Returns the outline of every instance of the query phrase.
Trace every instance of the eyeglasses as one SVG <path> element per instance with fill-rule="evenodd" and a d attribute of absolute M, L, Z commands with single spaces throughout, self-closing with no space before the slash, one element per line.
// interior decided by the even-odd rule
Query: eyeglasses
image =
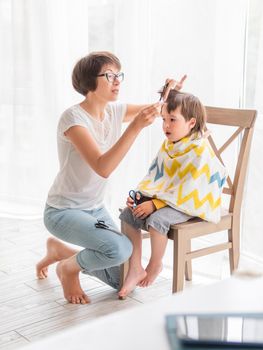
<path fill-rule="evenodd" d="M 118 74 L 113 73 L 109 72 L 111 73 L 105 73 L 97 75 L 97 77 L 100 77 L 105 76 L 109 83 L 110 82 L 115 82 L 115 81 L 117 78 L 119 82 L 122 82 L 124 79 L 124 73 L 122 72 L 116 73 Z"/>

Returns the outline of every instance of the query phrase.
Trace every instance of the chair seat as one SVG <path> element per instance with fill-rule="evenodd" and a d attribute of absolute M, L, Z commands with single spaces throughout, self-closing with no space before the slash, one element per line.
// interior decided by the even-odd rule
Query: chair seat
<path fill-rule="evenodd" d="M 230 229 L 231 227 L 233 214 L 228 212 L 227 210 L 222 210 L 222 213 L 221 220 L 217 223 L 208 222 L 199 218 L 196 217 L 185 222 L 179 224 L 171 225 L 170 232 L 169 230 L 168 237 L 170 239 L 174 239 L 174 235 L 175 231 L 183 231 L 185 235 L 189 234 L 192 238 L 219 231 L 226 230 Z"/>
<path fill-rule="evenodd" d="M 174 240 L 174 231 L 184 231 L 184 234 L 187 234 L 187 231 L 193 237 L 193 230 L 196 234 L 194 236 L 195 237 L 219 231 L 226 230 L 230 229 L 232 221 L 233 214 L 226 209 L 222 207 L 221 214 L 221 220 L 216 224 L 209 222 L 197 217 L 195 217 L 185 222 L 173 225 L 172 224 L 170 230 L 168 233 L 168 238 Z M 150 237 L 149 231 L 142 230 L 142 238 L 145 239 Z M 124 208 L 119 208 L 120 213 Z"/>

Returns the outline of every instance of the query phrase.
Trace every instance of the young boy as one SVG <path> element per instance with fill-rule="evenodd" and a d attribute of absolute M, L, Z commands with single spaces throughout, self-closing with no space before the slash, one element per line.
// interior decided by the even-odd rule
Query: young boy
<path fill-rule="evenodd" d="M 130 260 L 128 273 L 123 286 L 119 293 L 119 297 L 125 297 L 138 285 L 145 287 L 152 284 L 162 269 L 162 260 L 168 240 L 167 235 L 171 225 L 187 221 L 195 215 L 207 221 L 218 222 L 220 218 L 220 209 L 222 188 L 226 178 L 226 170 L 215 155 L 204 133 L 206 118 L 206 110 L 197 97 L 189 94 L 171 90 L 161 112 L 163 119 L 163 130 L 167 138 L 163 143 L 147 174 L 139 184 L 137 189 L 145 196 L 149 198 L 149 200 L 135 206 L 131 198 L 127 199 L 127 206 L 119 216 L 125 225 L 125 232 L 133 244 L 133 252 Z M 149 230 L 151 241 L 151 256 L 145 271 L 141 264 L 142 246 L 141 229 Z"/>

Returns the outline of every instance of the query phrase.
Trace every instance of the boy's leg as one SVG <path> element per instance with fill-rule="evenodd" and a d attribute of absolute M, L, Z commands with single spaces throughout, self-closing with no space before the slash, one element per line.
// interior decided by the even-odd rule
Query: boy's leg
<path fill-rule="evenodd" d="M 151 227 L 149 227 L 150 238 L 151 242 L 151 256 L 148 264 L 146 268 L 147 276 L 140 282 L 139 286 L 144 287 L 146 287 L 152 284 L 161 271 L 162 269 L 162 261 L 165 251 L 167 245 L 168 239 L 167 235 L 162 234 L 158 232 L 158 231 Z"/>
<path fill-rule="evenodd" d="M 167 234 L 169 230 L 171 225 L 187 221 L 192 217 L 184 213 L 178 211 L 168 206 L 160 209 L 151 214 L 146 220 L 146 227 L 150 233 L 151 243 L 151 257 L 148 265 L 146 268 L 147 275 L 145 279 L 140 283 L 140 286 L 145 287 L 153 283 L 156 278 L 162 269 L 162 259 L 164 255 L 168 240 Z"/>
<path fill-rule="evenodd" d="M 123 223 L 125 226 L 125 233 L 131 241 L 133 245 L 133 252 L 130 258 L 129 263 L 129 269 L 123 285 L 121 289 L 117 295 L 122 298 L 126 297 L 138 284 L 141 280 L 145 278 L 146 273 L 141 264 L 142 248 L 142 238 L 140 230 L 136 229 L 127 223 Z"/>

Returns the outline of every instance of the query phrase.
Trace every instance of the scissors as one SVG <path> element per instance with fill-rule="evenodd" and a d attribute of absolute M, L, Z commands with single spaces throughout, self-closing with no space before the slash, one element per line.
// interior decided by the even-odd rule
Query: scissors
<path fill-rule="evenodd" d="M 106 224 L 104 220 L 97 220 L 97 223 L 95 223 L 95 227 L 98 228 L 104 229 L 117 233 L 117 234 L 122 236 L 123 234 L 120 232 L 116 230 L 111 228 Z"/>
<path fill-rule="evenodd" d="M 162 101 L 164 97 L 166 91 L 169 84 L 170 83 L 166 83 L 159 92 L 160 92 L 160 96 L 159 101 Z"/>
<path fill-rule="evenodd" d="M 141 199 L 143 198 L 143 194 L 139 191 L 131 190 L 129 192 L 129 196 L 134 202 L 133 207 L 135 207 L 139 204 L 140 204 Z"/>

